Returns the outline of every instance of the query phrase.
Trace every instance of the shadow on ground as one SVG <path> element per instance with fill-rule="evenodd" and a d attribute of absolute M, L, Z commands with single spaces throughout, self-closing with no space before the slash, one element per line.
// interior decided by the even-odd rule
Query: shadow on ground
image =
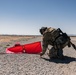
<path fill-rule="evenodd" d="M 76 61 L 76 58 L 72 57 L 64 56 L 64 59 L 52 58 L 54 59 L 41 58 L 43 59 L 50 62 L 59 63 L 63 63 L 67 64 L 71 62 Z"/>

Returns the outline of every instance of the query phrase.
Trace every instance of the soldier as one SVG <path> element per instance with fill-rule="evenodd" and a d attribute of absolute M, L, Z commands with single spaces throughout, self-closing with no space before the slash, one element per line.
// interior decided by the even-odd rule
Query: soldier
<path fill-rule="evenodd" d="M 71 44 L 74 48 L 75 49 L 76 49 L 75 45 L 71 42 L 71 40 L 69 36 L 67 36 L 67 34 L 62 32 L 59 27 L 58 29 L 57 29 L 49 27 L 50 28 L 45 27 L 42 27 L 40 30 L 40 32 L 43 36 L 43 50 L 40 54 L 40 56 L 44 55 L 48 47 L 48 45 L 51 45 L 52 47 L 53 48 L 49 49 L 49 54 L 48 54 L 50 58 L 58 57 L 59 58 L 63 58 L 63 50 L 62 49 L 66 46 L 68 45 L 68 47 L 71 47 Z"/>

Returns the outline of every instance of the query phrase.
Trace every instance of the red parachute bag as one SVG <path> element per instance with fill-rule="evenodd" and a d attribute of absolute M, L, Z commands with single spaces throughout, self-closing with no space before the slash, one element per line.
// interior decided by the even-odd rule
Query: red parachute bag
<path fill-rule="evenodd" d="M 33 43 L 23 45 L 17 44 L 14 45 L 16 46 L 12 47 L 6 49 L 6 53 L 23 53 L 24 52 L 30 54 L 37 54 L 41 52 L 42 52 L 41 42 L 35 42 Z"/>
<path fill-rule="evenodd" d="M 26 53 L 32 54 L 30 53 L 36 54 L 42 52 L 41 42 L 33 42 L 35 43 L 26 44 L 23 46 Z"/>

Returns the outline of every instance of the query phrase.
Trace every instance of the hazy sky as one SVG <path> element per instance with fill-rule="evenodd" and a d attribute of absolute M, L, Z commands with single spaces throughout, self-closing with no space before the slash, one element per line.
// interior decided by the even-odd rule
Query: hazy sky
<path fill-rule="evenodd" d="M 59 28 L 60 28 L 65 32 L 69 34 L 76 34 L 76 0 L 0 0 L 0 34 L 17 34 L 24 35 L 22 34 L 27 35 L 40 35 L 39 30 L 42 26 L 52 27 Z"/>

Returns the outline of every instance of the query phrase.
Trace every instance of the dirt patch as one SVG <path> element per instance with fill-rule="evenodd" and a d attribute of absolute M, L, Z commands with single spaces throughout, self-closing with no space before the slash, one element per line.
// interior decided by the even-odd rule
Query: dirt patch
<path fill-rule="evenodd" d="M 11 36 L 0 36 L 0 43 L 5 42 L 9 42 L 13 40 L 26 39 L 30 39 L 34 37 L 32 36 L 15 36 L 11 35 L 13 36 L 9 35 Z"/>

